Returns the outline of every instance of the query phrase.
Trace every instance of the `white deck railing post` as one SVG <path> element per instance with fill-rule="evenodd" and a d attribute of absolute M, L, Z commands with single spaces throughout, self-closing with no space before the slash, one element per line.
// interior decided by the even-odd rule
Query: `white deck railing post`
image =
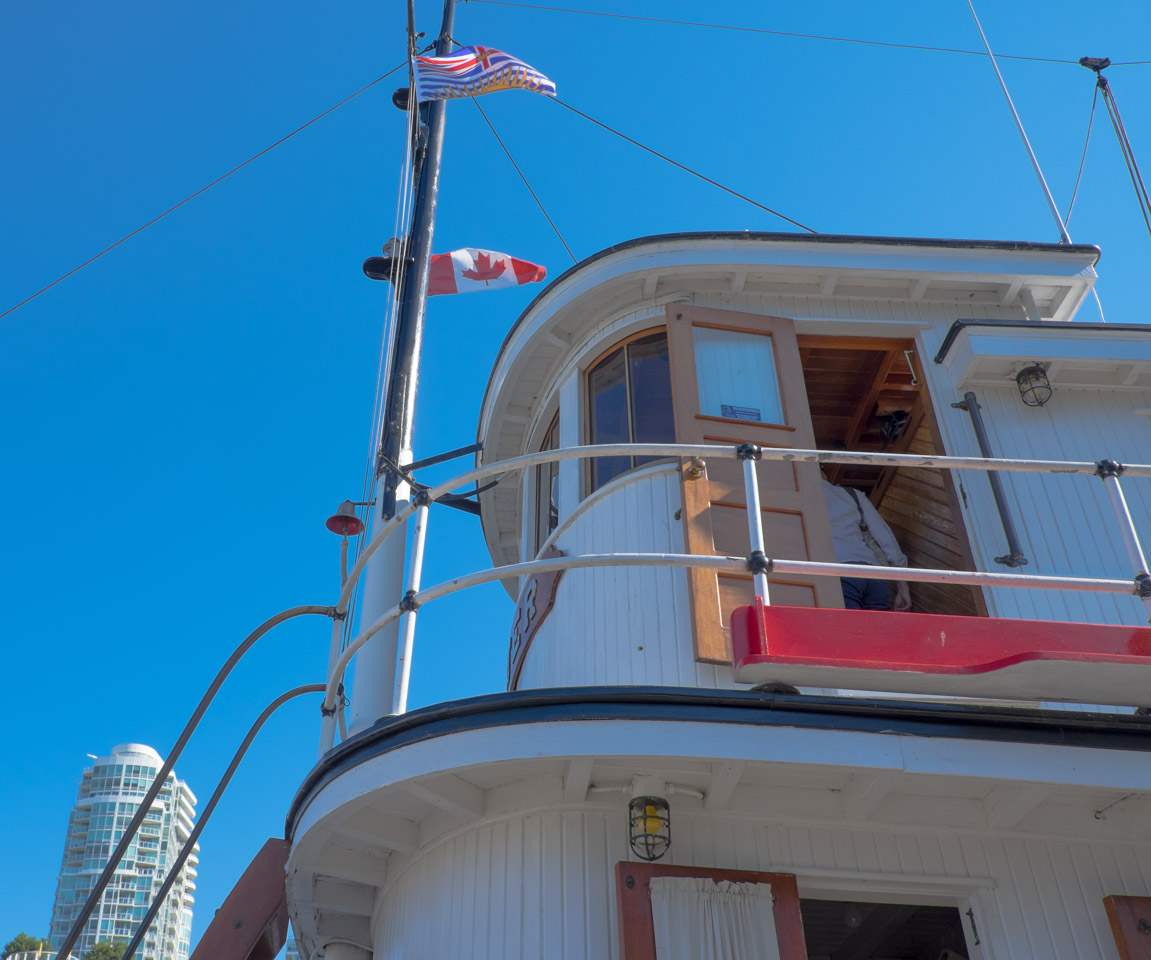
<path fill-rule="evenodd" d="M 1097 474 L 1102 480 L 1111 502 L 1131 565 L 1134 569 L 1133 578 L 1135 594 L 1141 599 L 1151 621 L 1151 577 L 1144 554 L 1119 482 L 1119 477 L 1124 471 L 1123 465 L 1115 461 L 1105 459 L 1097 462 Z"/>
<path fill-rule="evenodd" d="M 407 580 L 407 590 L 400 604 L 400 609 L 404 611 L 401 626 L 401 635 L 397 658 L 395 687 L 393 695 L 392 714 L 399 715 L 406 712 L 418 603 L 416 597 L 419 592 L 422 574 L 423 558 L 429 511 L 431 500 L 426 490 L 420 490 L 413 499 L 417 506 L 414 524 L 414 533 Z"/>
<path fill-rule="evenodd" d="M 763 452 L 757 444 L 745 443 L 736 448 L 737 455 L 743 464 L 748 528 L 751 548 L 748 560 L 748 568 L 752 571 L 755 595 L 766 605 L 770 604 L 767 574 L 769 566 L 765 553 L 765 545 L 762 520 L 762 511 L 757 477 L 756 462 Z"/>

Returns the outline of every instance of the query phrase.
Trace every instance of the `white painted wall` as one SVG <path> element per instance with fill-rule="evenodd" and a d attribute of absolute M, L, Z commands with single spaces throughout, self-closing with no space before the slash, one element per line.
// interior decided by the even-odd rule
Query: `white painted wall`
<path fill-rule="evenodd" d="M 714 687 L 747 689 L 747 685 L 734 685 L 730 666 L 696 663 L 694 656 L 686 570 L 655 568 L 596 568 L 566 570 L 558 586 L 555 607 L 535 635 L 524 662 L 518 688 L 612 684 Z M 622 476 L 596 493 L 553 534 L 553 543 L 567 554 L 659 552 L 684 553 L 683 523 L 674 517 L 681 505 L 679 476 L 675 464 L 653 464 Z"/>
<path fill-rule="evenodd" d="M 976 945 L 967 917 L 963 917 L 971 960 L 1118 960 L 1101 898 L 1110 894 L 1147 895 L 1151 892 L 1151 848 L 1146 844 L 1085 842 L 895 828 L 833 827 L 725 818 L 682 810 L 672 798 L 673 845 L 666 862 L 704 867 L 793 872 L 799 876 L 801 896 L 849 897 L 863 901 L 952 903 L 964 913 L 972 908 L 981 944 Z M 375 960 L 539 960 L 599 960 L 618 957 L 614 865 L 628 858 L 623 798 L 616 810 L 564 807 L 470 827 L 438 844 L 395 871 L 379 902 L 373 925 Z"/>
<path fill-rule="evenodd" d="M 1042 408 L 1024 407 L 1013 382 L 1001 387 L 974 387 L 995 454 L 1001 457 L 1095 461 L 1103 458 L 1142 463 L 1151 458 L 1151 419 L 1134 411 L 1151 407 L 1151 392 L 1056 388 L 1050 401 Z M 1130 579 L 1133 575 L 1103 483 L 1092 477 L 1001 474 L 1011 510 L 1029 564 L 1021 572 L 1050 575 L 1097 576 Z M 1141 603 L 1129 596 L 997 589 L 987 592 L 991 614 L 998 616 L 1146 626 L 1147 616 Z M 964 515 L 979 569 L 1009 571 L 993 561 L 1008 550 L 987 479 L 969 472 L 959 479 L 966 502 Z M 924 371 L 937 404 L 937 416 L 948 454 L 980 456 L 968 413 L 950 408 L 949 402 L 961 399 L 966 389 L 954 383 L 955 371 L 931 362 Z M 1151 538 L 1151 479 L 1129 478 L 1121 482 L 1136 528 L 1142 538 Z"/>
<path fill-rule="evenodd" d="M 536 635 L 518 686 L 522 687 L 615 683 L 731 687 L 730 670 L 693 662 L 684 572 L 665 570 L 568 571 L 561 582 L 555 609 Z M 967 389 L 955 381 L 960 370 L 931 361 L 955 318 L 1018 318 L 1018 308 L 860 301 L 811 297 L 773 297 L 685 291 L 682 298 L 703 306 L 793 317 L 800 332 L 914 337 L 947 454 L 979 456 L 968 414 L 950 407 Z M 1151 392 L 1058 388 L 1045 408 L 1025 408 L 1012 381 L 1002 386 L 976 388 L 995 453 L 1003 456 L 1046 459 L 1146 461 L 1151 459 L 1151 418 L 1135 411 L 1151 409 Z M 1102 483 L 1094 478 L 1002 474 L 1028 563 L 1022 573 L 1129 578 L 1132 574 Z M 642 470 L 588 499 L 580 500 L 580 468 L 573 461 L 561 468 L 561 527 L 555 543 L 568 554 L 587 552 L 683 551 L 682 530 L 673 515 L 680 506 L 678 480 L 668 472 L 660 480 Z M 625 335 L 663 322 L 663 306 L 651 303 L 588 324 L 542 390 L 540 410 L 551 416 L 551 397 L 559 395 L 562 444 L 583 442 L 582 366 Z M 1002 589 L 986 592 L 991 616 L 1135 625 L 1147 623 L 1143 605 L 1131 596 Z M 993 560 L 1008 551 L 986 474 L 958 471 L 955 478 L 977 570 L 1010 571 Z M 1137 529 L 1151 544 L 1151 480 L 1130 478 L 1123 484 Z M 1035 348 L 1020 341 L 1020 357 Z"/>

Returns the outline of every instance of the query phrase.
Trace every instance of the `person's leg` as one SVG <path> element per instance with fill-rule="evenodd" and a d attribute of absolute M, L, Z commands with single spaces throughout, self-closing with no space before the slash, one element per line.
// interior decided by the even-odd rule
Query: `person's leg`
<path fill-rule="evenodd" d="M 844 607 L 848 609 L 863 609 L 864 592 L 869 581 L 859 578 L 842 577 L 841 582 L 844 603 Z"/>
<path fill-rule="evenodd" d="M 867 580 L 861 601 L 862 609 L 891 611 L 892 607 L 887 582 L 879 580 Z"/>

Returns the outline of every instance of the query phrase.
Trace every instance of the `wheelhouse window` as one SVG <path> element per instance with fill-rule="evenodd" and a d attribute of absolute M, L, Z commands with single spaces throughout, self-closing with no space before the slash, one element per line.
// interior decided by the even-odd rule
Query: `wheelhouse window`
<path fill-rule="evenodd" d="M 538 465 L 535 469 L 536 514 L 535 523 L 535 549 L 537 554 L 549 535 L 558 526 L 558 501 L 559 467 L 558 460 L 548 463 Z M 558 449 L 559 442 L 559 419 L 558 412 L 548 429 L 540 446 L 541 451 Z"/>
<path fill-rule="evenodd" d="M 667 339 L 665 331 L 646 332 L 619 345 L 598 360 L 587 373 L 589 440 L 591 444 L 674 442 L 675 436 Z M 595 490 L 620 474 L 658 458 L 646 457 L 613 456 L 592 459 L 589 473 L 589 490 Z"/>

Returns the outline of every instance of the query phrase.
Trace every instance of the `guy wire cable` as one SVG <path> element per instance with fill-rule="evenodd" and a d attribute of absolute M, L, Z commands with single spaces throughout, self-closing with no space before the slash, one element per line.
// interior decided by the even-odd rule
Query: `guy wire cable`
<path fill-rule="evenodd" d="M 1067 213 L 1064 219 L 1065 224 L 1069 224 L 1070 219 L 1075 203 L 1083 172 L 1093 124 L 1093 119 L 1098 97 L 1099 88 L 1097 84 L 1094 89 L 1084 145 L 1074 187 Z"/>
<path fill-rule="evenodd" d="M 1097 77 L 1096 89 L 1102 92 L 1104 101 L 1121 149 L 1145 224 L 1151 235 L 1151 197 L 1149 197 L 1135 158 L 1133 148 L 1127 135 L 1111 86 L 1101 71 L 1107 64 L 1097 65 L 1091 62 L 1083 63 L 1089 58 L 1082 58 L 1081 64 L 1095 70 Z"/>
<path fill-rule="evenodd" d="M 368 90 L 401 68 L 400 64 L 385 73 L 247 159 L 153 218 L 14 305 L 0 313 L 0 319 L 7 316 L 151 226 L 288 140 L 351 100 Z"/>
<path fill-rule="evenodd" d="M 1058 227 L 1061 243 L 1072 244 L 1071 240 L 1041 169 L 1037 158 L 1026 134 L 1021 119 L 1018 114 L 982 27 L 972 4 L 972 0 L 966 1 L 1004 95 L 1045 196 L 1052 215 Z"/>

